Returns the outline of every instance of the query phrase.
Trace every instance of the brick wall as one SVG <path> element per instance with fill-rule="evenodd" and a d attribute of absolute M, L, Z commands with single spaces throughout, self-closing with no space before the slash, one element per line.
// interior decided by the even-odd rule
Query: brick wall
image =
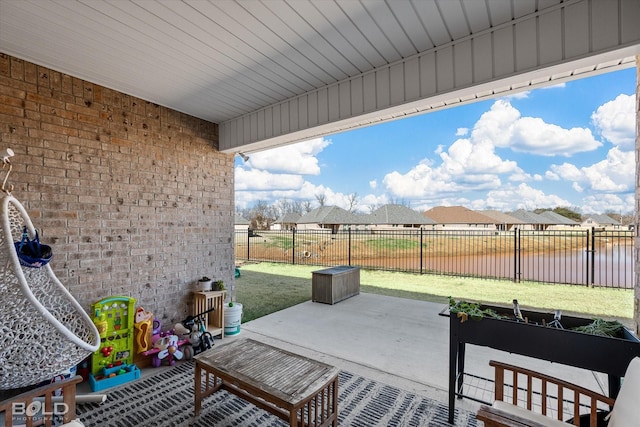
<path fill-rule="evenodd" d="M 41 240 L 53 247 L 54 259 L 50 262 L 58 278 L 87 310 L 92 302 L 111 295 L 127 295 L 138 299 L 138 304 L 151 311 L 168 327 L 188 314 L 196 281 L 204 275 L 225 281 L 228 288 L 233 285 L 233 156 L 217 152 L 218 130 L 216 125 L 107 88 L 0 53 L 0 151 L 10 146 L 15 152 L 9 183 L 14 186 L 13 195 L 24 204 L 34 224 L 41 232 Z"/>

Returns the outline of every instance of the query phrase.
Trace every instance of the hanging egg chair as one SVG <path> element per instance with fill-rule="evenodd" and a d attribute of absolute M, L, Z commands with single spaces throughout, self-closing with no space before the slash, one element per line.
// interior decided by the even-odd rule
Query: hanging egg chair
<path fill-rule="evenodd" d="M 19 253 L 24 233 L 36 241 L 36 231 L 23 205 L 4 187 L 11 168 L 8 158 L 14 153 L 7 149 L 8 154 L 0 158 L 4 166 L 10 166 L 2 186 L 4 193 L 0 203 L 0 390 L 16 389 L 33 385 L 52 378 L 78 364 L 99 348 L 100 340 L 98 332 L 90 317 L 56 277 L 48 262 L 52 255 L 49 251 L 36 258 L 31 254 Z"/>

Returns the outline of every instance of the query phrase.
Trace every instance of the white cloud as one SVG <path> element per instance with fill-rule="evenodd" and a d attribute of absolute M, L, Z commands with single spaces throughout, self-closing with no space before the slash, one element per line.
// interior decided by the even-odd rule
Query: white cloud
<path fill-rule="evenodd" d="M 371 212 L 371 207 L 377 207 L 389 203 L 389 199 L 388 199 L 387 195 L 377 195 L 369 194 L 362 197 L 358 206 L 360 212 L 369 213 Z"/>
<path fill-rule="evenodd" d="M 575 181 L 582 180 L 585 174 L 574 165 L 566 162 L 560 165 L 551 165 L 551 169 L 550 173 L 558 177 L 570 181 Z"/>
<path fill-rule="evenodd" d="M 550 171 L 546 171 L 544 177 L 545 179 L 554 181 L 558 181 L 560 180 L 560 176 L 554 172 Z"/>
<path fill-rule="evenodd" d="M 509 176 L 509 181 L 516 182 L 542 181 L 543 179 L 542 175 L 536 174 L 531 175 L 533 174 L 526 173 L 523 171 L 519 171 Z"/>
<path fill-rule="evenodd" d="M 630 95 L 620 94 L 612 101 L 606 103 L 601 106 L 592 114 L 591 119 L 598 132 L 607 140 L 614 144 L 624 148 L 630 149 L 634 147 L 635 141 L 636 111 L 634 111 L 635 107 L 635 96 Z"/>
<path fill-rule="evenodd" d="M 621 196 L 613 194 L 596 194 L 584 198 L 583 201 L 582 214 L 599 214 L 607 212 L 625 213 L 632 212 L 635 202 L 634 195 L 623 195 Z"/>
<path fill-rule="evenodd" d="M 317 175 L 321 172 L 316 155 L 329 145 L 332 141 L 322 138 L 316 138 L 310 140 L 258 152 L 251 153 L 248 163 L 250 167 L 262 170 L 276 172 L 281 172 L 305 175 Z"/>
<path fill-rule="evenodd" d="M 581 185 L 576 182 L 573 182 L 572 185 L 573 190 L 579 193 L 582 193 L 584 190 Z"/>
<path fill-rule="evenodd" d="M 468 134 L 469 130 L 468 128 L 458 128 L 455 135 L 458 136 L 465 136 Z"/>
<path fill-rule="evenodd" d="M 503 160 L 494 152 L 494 146 L 487 141 L 479 141 L 467 139 L 457 139 L 449 148 L 446 152 L 439 153 L 443 163 L 442 168 L 448 173 L 454 175 L 465 175 L 469 174 L 490 172 L 496 174 L 516 172 L 519 170 L 517 163 L 513 161 Z"/>
<path fill-rule="evenodd" d="M 590 130 L 586 128 L 579 128 L 565 129 L 557 125 L 545 123 L 541 118 L 521 117 L 520 112 L 507 101 L 499 100 L 494 103 L 489 111 L 484 113 L 474 127 L 472 134 L 472 138 L 477 144 L 482 142 L 519 152 L 530 153 L 543 156 L 553 156 L 557 155 L 570 156 L 576 153 L 596 150 L 601 144 L 593 136 Z"/>
<path fill-rule="evenodd" d="M 603 192 L 625 192 L 632 191 L 634 187 L 635 167 L 635 160 L 633 152 L 626 152 L 617 147 L 613 147 L 608 153 L 605 159 L 590 166 L 579 168 L 572 164 L 568 163 L 564 163 L 561 165 L 550 165 L 551 173 L 556 175 L 568 181 L 572 181 L 578 185 L 575 189 L 596 191 Z"/>
<path fill-rule="evenodd" d="M 496 209 L 505 211 L 521 209 L 532 210 L 539 208 L 551 208 L 561 206 L 571 206 L 570 202 L 556 195 L 551 194 L 547 194 L 524 183 L 522 183 L 516 187 L 511 187 L 489 191 L 484 199 L 477 200 L 473 202 L 475 209 Z"/>
<path fill-rule="evenodd" d="M 577 128 L 565 129 L 557 125 L 545 123 L 542 119 L 538 118 L 524 117 L 517 121 L 512 128 L 512 138 L 510 142 L 509 147 L 515 151 L 526 152 L 544 156 L 551 156 L 560 155 L 568 157 L 578 152 L 592 151 L 598 148 L 601 144 L 592 135 L 591 130 L 584 128 Z"/>
<path fill-rule="evenodd" d="M 372 180 L 370 181 L 369 182 L 369 187 L 372 189 L 376 189 L 377 187 L 377 180 Z"/>
<path fill-rule="evenodd" d="M 252 169 L 245 169 L 241 167 L 235 167 L 235 191 L 266 191 L 298 189 L 302 186 L 304 180 L 300 175 L 286 174 L 274 174 L 267 171 Z"/>
<path fill-rule="evenodd" d="M 554 89 L 565 88 L 566 86 L 566 82 L 561 82 L 563 83 L 553 84 L 555 85 L 541 87 L 540 89 L 546 90 L 550 89 Z"/>
<path fill-rule="evenodd" d="M 528 98 L 531 91 L 520 91 L 522 92 L 518 92 L 501 97 L 500 99 L 507 100 L 507 101 L 511 99 L 524 99 Z"/>

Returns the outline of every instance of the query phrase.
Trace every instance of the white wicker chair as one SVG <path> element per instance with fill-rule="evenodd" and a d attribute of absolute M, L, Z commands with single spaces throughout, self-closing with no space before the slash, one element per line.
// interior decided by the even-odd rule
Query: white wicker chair
<path fill-rule="evenodd" d="M 20 241 L 25 225 L 31 238 L 35 237 L 35 229 L 23 205 L 6 190 L 0 206 L 0 264 L 0 389 L 14 389 L 37 384 L 73 367 L 99 348 L 100 340 L 98 332 L 90 317 L 57 278 L 48 264 L 38 268 L 25 267 L 21 265 L 14 245 L 15 241 Z"/>

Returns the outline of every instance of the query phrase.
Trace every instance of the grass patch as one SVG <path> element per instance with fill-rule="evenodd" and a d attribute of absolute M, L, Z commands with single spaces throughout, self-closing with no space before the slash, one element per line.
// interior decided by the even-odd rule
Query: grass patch
<path fill-rule="evenodd" d="M 468 278 L 436 275 L 423 275 L 372 270 L 361 270 L 361 292 L 434 302 L 446 304 L 448 297 L 491 304 L 510 305 L 513 298 L 518 299 L 522 308 L 549 310 L 559 309 L 565 312 L 590 317 L 615 318 L 628 325 L 633 317 L 634 290 L 628 290 L 530 282 L 514 283 L 510 281 Z M 248 321 L 311 299 L 311 273 L 324 267 L 271 263 L 245 264 L 241 269 L 241 277 L 236 279 L 236 299 L 243 304 L 243 321 Z"/>
<path fill-rule="evenodd" d="M 273 236 L 271 238 L 270 236 L 268 243 L 265 245 L 268 247 L 273 247 L 280 248 L 286 250 L 290 249 L 293 247 L 292 238 L 289 237 Z"/>
<path fill-rule="evenodd" d="M 364 242 L 371 248 L 375 250 L 412 250 L 419 247 L 420 245 L 419 241 L 403 238 L 405 239 L 391 238 L 380 238 L 376 239 L 369 239 Z"/>
<path fill-rule="evenodd" d="M 251 268 L 258 265 L 245 266 L 241 270 L 241 276 L 236 279 L 236 300 L 243 304 L 242 322 L 246 322 L 309 300 L 311 299 L 311 273 L 306 277 L 300 277 L 262 270 L 255 271 Z"/>

